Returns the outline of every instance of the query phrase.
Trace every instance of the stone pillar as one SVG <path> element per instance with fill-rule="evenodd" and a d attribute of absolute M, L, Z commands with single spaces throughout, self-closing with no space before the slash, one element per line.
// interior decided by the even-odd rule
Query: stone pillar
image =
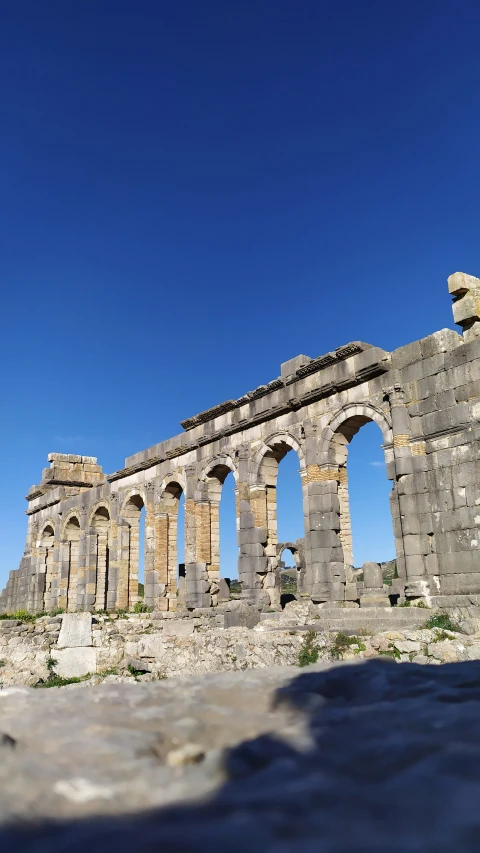
<path fill-rule="evenodd" d="M 237 453 L 239 476 L 237 485 L 238 493 L 238 519 L 237 542 L 239 547 L 238 566 L 238 573 L 242 586 L 242 597 L 247 603 L 267 606 L 270 602 L 270 597 L 264 586 L 268 568 L 268 558 L 264 550 L 268 545 L 267 523 L 268 517 L 266 487 L 262 484 L 249 485 L 251 450 L 250 446 L 246 444 L 238 446 Z"/>
<path fill-rule="evenodd" d="M 198 493 L 197 470 L 195 465 L 186 466 L 185 543 L 185 590 L 186 604 L 189 609 L 201 607 L 210 607 L 212 603 L 208 573 L 208 565 L 211 561 L 211 537 L 210 504 L 209 500 L 198 500 Z"/>
<path fill-rule="evenodd" d="M 132 568 L 131 545 L 131 538 L 133 525 L 128 524 L 126 520 L 118 518 L 117 525 L 117 555 L 118 583 L 116 603 L 116 609 L 127 610 L 131 607 L 132 593 L 132 584 L 134 588 L 134 580 L 132 583 L 132 573 L 135 577 L 135 563 Z"/>
<path fill-rule="evenodd" d="M 154 581 L 153 586 L 155 585 L 155 576 L 152 574 L 155 570 L 156 526 L 156 504 L 157 500 L 155 483 L 152 481 L 146 484 L 145 491 L 146 498 L 145 511 L 145 532 L 144 555 L 144 600 L 152 607 L 154 604 L 153 598 L 151 603 L 147 602 L 147 577 Z M 138 600 L 138 566 L 137 564 L 136 581 L 132 576 L 132 570 L 130 570 L 129 591 L 129 601 L 128 605 L 131 609 Z M 158 598 L 158 588 L 156 592 Z"/>
<path fill-rule="evenodd" d="M 339 466 L 329 462 L 307 465 L 305 476 L 309 507 L 309 530 L 305 537 L 305 555 L 308 575 L 312 577 L 311 595 L 313 601 L 320 602 L 331 601 L 343 601 L 347 593 L 349 598 L 355 593 L 346 587 L 346 581 L 343 549 L 340 537 L 340 504 L 338 492 L 341 478 Z"/>
<path fill-rule="evenodd" d="M 65 540 L 60 542 L 59 551 L 59 584 L 58 607 L 63 610 L 67 610 L 67 598 L 70 569 L 70 542 Z"/>
<path fill-rule="evenodd" d="M 109 557 L 108 550 L 108 530 L 104 527 L 97 529 L 97 553 L 96 558 L 97 578 L 96 593 L 95 610 L 104 610 L 106 603 L 106 584 L 108 568 L 108 561 Z"/>
<path fill-rule="evenodd" d="M 117 492 L 112 492 L 109 497 L 110 501 L 110 518 L 107 529 L 107 568 L 105 582 L 105 609 L 108 611 L 113 611 L 118 607 L 117 598 L 119 590 L 120 578 L 118 559 L 118 509 Z"/>
<path fill-rule="evenodd" d="M 86 584 L 85 587 L 85 610 L 90 611 L 94 609 L 96 603 L 97 587 L 97 567 L 96 563 L 97 553 L 97 534 L 92 526 L 87 526 L 85 533 L 85 550 L 86 554 L 85 575 Z"/>
<path fill-rule="evenodd" d="M 86 582 L 87 550 L 86 525 L 86 507 L 82 504 L 79 510 L 79 519 L 80 525 L 78 545 L 78 558 L 77 575 L 76 598 L 76 610 L 82 611 L 87 609 L 86 596 Z"/>
<path fill-rule="evenodd" d="M 430 549 L 428 535 L 420 533 L 417 498 L 427 492 L 426 469 L 426 459 L 420 442 L 415 443 L 416 454 L 412 453 L 410 418 L 403 389 L 398 385 L 386 390 L 391 409 L 393 440 L 393 458 L 391 463 L 387 463 L 387 472 L 395 482 L 395 489 L 398 496 L 398 519 L 396 523 L 396 541 L 398 574 L 406 577 L 407 584 L 406 593 L 412 597 L 424 597 L 429 595 L 426 559 Z"/>

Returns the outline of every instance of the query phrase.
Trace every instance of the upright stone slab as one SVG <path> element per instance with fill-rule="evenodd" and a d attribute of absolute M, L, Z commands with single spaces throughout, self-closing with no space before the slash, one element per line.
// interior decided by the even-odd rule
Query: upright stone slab
<path fill-rule="evenodd" d="M 360 598 L 360 607 L 388 607 L 390 602 L 384 588 L 382 572 L 379 564 L 372 562 L 365 562 L 363 566 L 364 586 L 363 593 Z"/>
<path fill-rule="evenodd" d="M 80 613 L 68 613 L 63 615 L 61 628 L 58 641 L 57 647 L 59 648 L 87 647 L 92 645 L 92 615 L 88 612 Z"/>

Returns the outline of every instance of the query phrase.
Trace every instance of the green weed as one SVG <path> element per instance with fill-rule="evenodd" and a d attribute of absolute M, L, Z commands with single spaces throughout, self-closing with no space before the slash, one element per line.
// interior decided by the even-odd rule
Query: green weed
<path fill-rule="evenodd" d="M 428 629 L 438 628 L 449 631 L 457 632 L 461 631 L 460 630 L 459 626 L 451 620 L 448 614 L 438 614 L 433 616 L 426 622 L 424 627 Z"/>
<path fill-rule="evenodd" d="M 315 631 L 311 630 L 306 632 L 304 640 L 299 650 L 298 657 L 298 666 L 302 667 L 310 665 L 318 661 L 319 653 L 319 648 L 316 641 L 317 639 L 317 635 Z"/>

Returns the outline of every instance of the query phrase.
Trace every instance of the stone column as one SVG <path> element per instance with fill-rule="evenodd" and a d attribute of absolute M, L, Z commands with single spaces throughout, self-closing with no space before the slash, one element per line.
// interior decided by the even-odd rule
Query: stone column
<path fill-rule="evenodd" d="M 105 609 L 109 611 L 113 611 L 118 607 L 117 598 L 119 590 L 120 578 L 118 559 L 118 507 L 117 492 L 112 492 L 109 497 L 110 507 L 110 518 L 107 530 L 107 544 L 108 548 L 107 555 L 108 560 L 105 581 L 106 585 L 105 596 Z"/>
<path fill-rule="evenodd" d="M 86 507 L 82 504 L 79 511 L 80 532 L 79 530 L 78 553 L 77 581 L 76 594 L 76 610 L 82 611 L 87 609 L 86 596 L 86 583 L 87 549 L 86 526 Z"/>
<path fill-rule="evenodd" d="M 387 473 L 394 481 L 394 487 L 398 502 L 398 515 L 394 516 L 397 556 L 397 570 L 400 577 L 406 576 L 407 584 L 406 594 L 417 597 L 429 595 L 427 579 L 426 558 L 430 549 L 429 536 L 421 533 L 419 524 L 417 498 L 427 492 L 426 472 L 426 460 L 421 442 L 415 442 L 412 446 L 411 437 L 410 418 L 403 389 L 398 385 L 386 390 L 391 409 L 393 440 L 392 461 L 387 464 Z M 392 494 L 392 509 L 394 510 L 394 498 Z M 415 446 L 415 456 L 412 450 Z"/>
<path fill-rule="evenodd" d="M 96 563 L 97 549 L 97 534 L 92 526 L 87 526 L 85 532 L 85 552 L 86 556 L 85 571 L 85 609 L 89 611 L 95 609 L 97 590 L 97 567 Z"/>
<path fill-rule="evenodd" d="M 132 599 L 132 572 L 135 577 L 135 568 L 131 566 L 132 561 L 131 550 L 131 538 L 133 525 L 131 525 L 124 519 L 118 518 L 117 523 L 117 555 L 118 581 L 116 604 L 116 608 L 120 610 L 127 610 L 130 608 Z"/>
<path fill-rule="evenodd" d="M 309 530 L 305 537 L 305 554 L 307 570 L 307 577 L 311 577 L 311 592 L 312 600 L 317 602 L 334 601 L 343 601 L 347 593 L 349 598 L 354 594 L 354 590 L 346 589 L 345 560 L 340 535 L 340 504 L 338 492 L 341 478 L 339 466 L 328 461 L 321 464 L 307 464 L 305 477 L 309 508 Z"/>
<path fill-rule="evenodd" d="M 157 500 L 156 485 L 154 481 L 151 481 L 146 484 L 145 491 L 146 498 L 145 511 L 145 532 L 144 555 L 144 600 L 150 606 L 154 606 L 153 596 L 151 603 L 147 602 L 147 577 L 153 581 L 153 588 L 155 585 L 155 573 L 156 545 L 156 506 Z M 137 588 L 134 587 L 135 581 L 130 574 L 129 589 L 129 607 L 132 607 L 138 599 L 138 566 L 137 568 Z M 156 592 L 158 598 L 158 588 Z M 148 585 L 152 588 L 152 584 Z"/>
<path fill-rule="evenodd" d="M 198 483 L 196 466 L 191 465 L 186 467 L 185 540 L 186 605 L 190 609 L 201 607 L 210 607 L 212 603 L 207 563 L 211 563 L 211 536 L 210 503 L 207 499 L 199 499 L 205 496 L 198 494 Z"/>
<path fill-rule="evenodd" d="M 270 597 L 264 586 L 268 568 L 268 558 L 265 552 L 268 542 L 267 524 L 268 518 L 266 486 L 262 484 L 250 484 L 250 473 L 251 449 L 248 444 L 238 446 L 237 453 L 239 476 L 237 485 L 238 495 L 239 522 L 238 526 L 237 541 L 239 547 L 238 568 L 239 579 L 242 584 L 242 598 L 248 603 L 261 606 L 270 604 Z"/>

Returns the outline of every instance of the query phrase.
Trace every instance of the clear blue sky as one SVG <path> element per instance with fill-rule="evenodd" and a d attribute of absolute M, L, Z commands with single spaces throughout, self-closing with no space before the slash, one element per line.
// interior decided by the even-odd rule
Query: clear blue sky
<path fill-rule="evenodd" d="M 19 563 L 26 529 L 24 494 L 39 478 L 49 450 L 95 455 L 108 473 L 122 466 L 126 456 L 180 431 L 179 420 L 278 376 L 280 363 L 300 352 L 315 356 L 356 338 L 391 349 L 453 323 L 445 278 L 456 269 L 479 274 L 480 5 L 476 2 L 341 0 L 175 1 L 78 0 L 74 2 L 4 2 L 0 30 L 1 120 L 0 142 L 2 329 L 1 581 Z M 370 463 L 382 460 L 375 427 L 352 443 L 352 493 L 356 562 L 391 555 L 385 472 Z M 295 460 L 285 458 L 281 473 L 280 536 L 295 537 L 302 533 Z M 233 554 L 233 536 L 224 535 L 224 554 Z"/>

